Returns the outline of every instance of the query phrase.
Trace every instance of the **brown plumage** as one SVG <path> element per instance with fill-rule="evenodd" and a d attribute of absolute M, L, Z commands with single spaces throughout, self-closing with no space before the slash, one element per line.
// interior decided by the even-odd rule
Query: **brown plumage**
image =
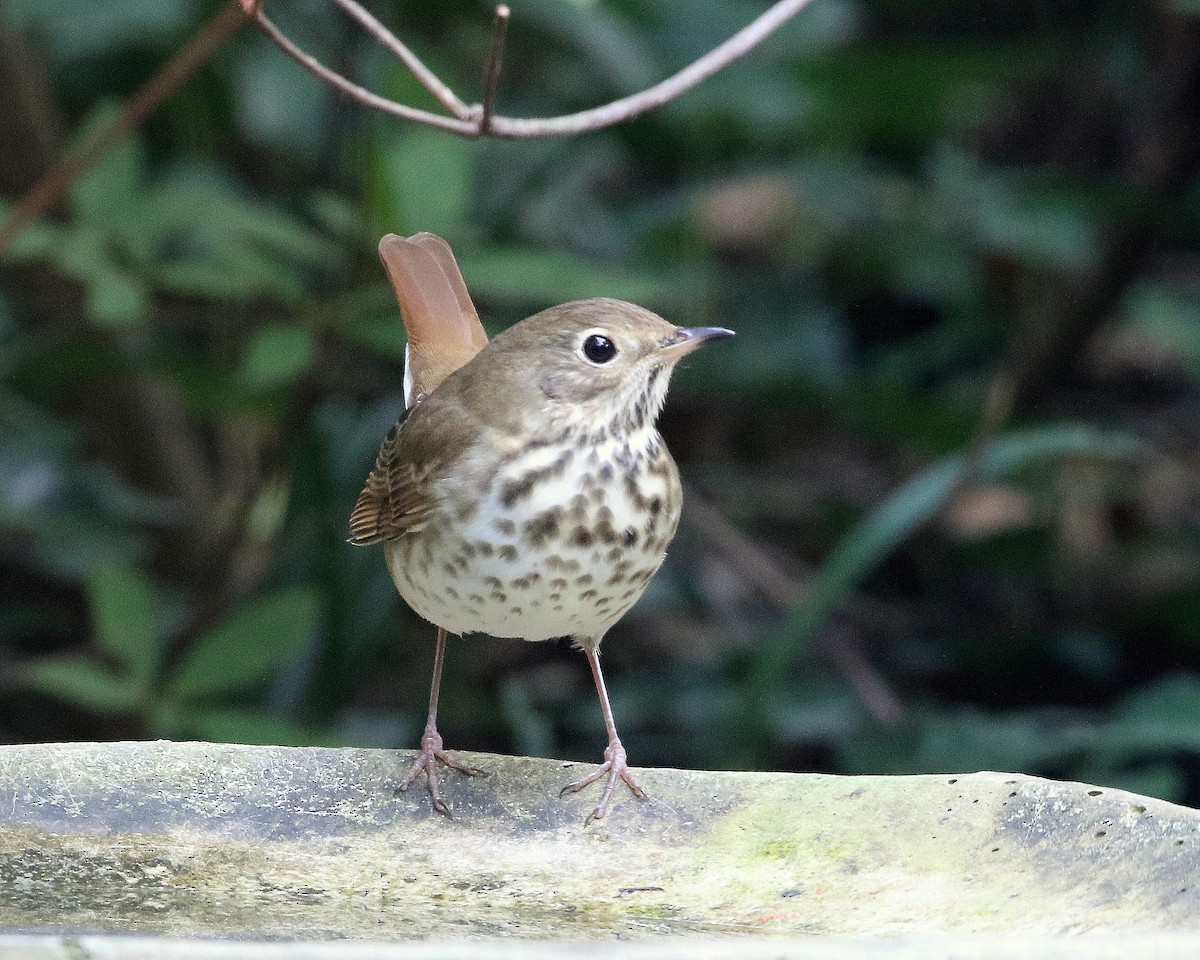
<path fill-rule="evenodd" d="M 418 396 L 430 393 L 452 372 L 466 363 L 487 344 L 488 340 L 453 254 L 445 240 L 430 233 L 419 233 L 408 239 L 389 233 L 379 244 L 380 256 L 396 292 L 408 336 L 408 351 L 406 367 L 406 404 L 410 406 Z"/>
<path fill-rule="evenodd" d="M 395 285 L 410 338 L 406 376 L 407 410 L 386 437 L 350 518 L 351 544 L 382 543 L 393 582 L 412 610 L 439 627 L 428 718 L 420 753 L 399 789 L 406 789 L 423 770 L 436 809 L 448 812 L 436 782 L 439 761 L 469 774 L 481 773 L 444 752 L 435 721 L 446 633 L 480 633 L 535 641 L 570 636 L 587 656 L 600 700 L 609 743 L 598 769 L 565 788 L 574 792 L 603 777 L 603 793 L 591 817 L 603 817 L 621 781 L 637 796 L 644 795 L 628 766 L 602 679 L 598 651 L 603 636 L 637 600 L 662 562 L 681 514 L 679 473 L 654 425 L 677 361 L 713 337 L 731 333 L 721 328 L 679 328 L 639 306 L 612 299 L 575 300 L 529 317 L 487 342 L 448 245 L 426 233 L 411 239 L 385 237 L 380 253 Z"/>
<path fill-rule="evenodd" d="M 381 239 L 378 252 L 396 293 L 408 339 L 405 379 L 406 409 L 386 437 L 365 486 L 357 499 L 350 518 L 350 544 L 361 546 L 390 541 L 424 522 L 431 504 L 423 483 L 437 463 L 428 461 L 422 466 L 397 463 L 395 443 L 398 431 L 417 400 L 431 393 L 450 373 L 464 365 L 489 342 L 452 251 L 445 239 L 424 231 L 407 239 L 391 233 Z"/>

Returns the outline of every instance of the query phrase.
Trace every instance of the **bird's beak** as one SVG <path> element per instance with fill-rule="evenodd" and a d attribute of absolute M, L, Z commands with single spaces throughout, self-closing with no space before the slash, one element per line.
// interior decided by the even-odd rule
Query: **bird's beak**
<path fill-rule="evenodd" d="M 677 359 L 694 351 L 711 339 L 734 336 L 734 331 L 728 329 L 716 327 L 697 327 L 695 328 L 677 328 L 676 333 L 663 342 L 657 351 L 658 355 Z"/>

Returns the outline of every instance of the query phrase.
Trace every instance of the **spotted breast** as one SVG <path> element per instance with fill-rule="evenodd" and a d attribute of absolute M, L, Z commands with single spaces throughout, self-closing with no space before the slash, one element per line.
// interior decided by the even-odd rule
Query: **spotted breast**
<path fill-rule="evenodd" d="M 484 633 L 499 637 L 543 640 L 565 636 L 600 637 L 636 602 L 661 564 L 678 524 L 682 498 L 677 469 L 658 432 L 647 424 L 631 433 L 599 442 L 585 431 L 566 430 L 544 443 L 517 447 L 499 459 L 499 467 L 474 485 L 450 477 L 435 483 L 434 499 L 439 505 L 420 530 L 389 545 L 388 566 L 400 594 L 418 614 L 454 633 Z"/>

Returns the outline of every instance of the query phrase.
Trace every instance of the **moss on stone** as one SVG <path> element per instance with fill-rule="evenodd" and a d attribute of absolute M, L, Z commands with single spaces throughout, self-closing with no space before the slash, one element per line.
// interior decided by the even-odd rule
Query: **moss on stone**
<path fill-rule="evenodd" d="M 596 796 L 557 796 L 574 771 L 557 761 L 464 754 L 464 758 L 493 772 L 487 779 L 444 778 L 454 820 L 432 813 L 422 789 L 393 795 L 406 756 L 394 752 L 170 743 L 0 746 L 0 928 L 10 931 L 48 930 L 291 939 L 551 938 L 592 939 L 745 933 L 899 937 L 939 933 L 1179 930 L 1197 927 L 1200 813 L 1114 790 L 993 773 L 953 776 L 863 777 L 649 770 L 638 773 L 652 800 L 621 796 L 606 821 L 583 825 Z"/>

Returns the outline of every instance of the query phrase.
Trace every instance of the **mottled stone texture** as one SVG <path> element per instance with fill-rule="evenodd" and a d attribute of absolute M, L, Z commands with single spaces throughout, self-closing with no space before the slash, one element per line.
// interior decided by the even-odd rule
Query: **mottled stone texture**
<path fill-rule="evenodd" d="M 422 788 L 396 798 L 392 791 L 410 755 L 371 750 L 160 743 L 0 746 L 0 930 L 8 932 L 120 933 L 274 939 L 643 938 L 748 934 L 907 937 L 950 934 L 1183 931 L 1200 928 L 1200 812 L 1114 790 L 997 773 L 909 777 L 869 777 L 645 770 L 637 773 L 653 799 L 642 803 L 622 792 L 608 819 L 584 826 L 594 793 L 559 798 L 557 790 L 577 773 L 558 761 L 465 754 L 462 758 L 493 771 L 487 780 L 444 775 L 453 821 L 432 813 Z"/>

